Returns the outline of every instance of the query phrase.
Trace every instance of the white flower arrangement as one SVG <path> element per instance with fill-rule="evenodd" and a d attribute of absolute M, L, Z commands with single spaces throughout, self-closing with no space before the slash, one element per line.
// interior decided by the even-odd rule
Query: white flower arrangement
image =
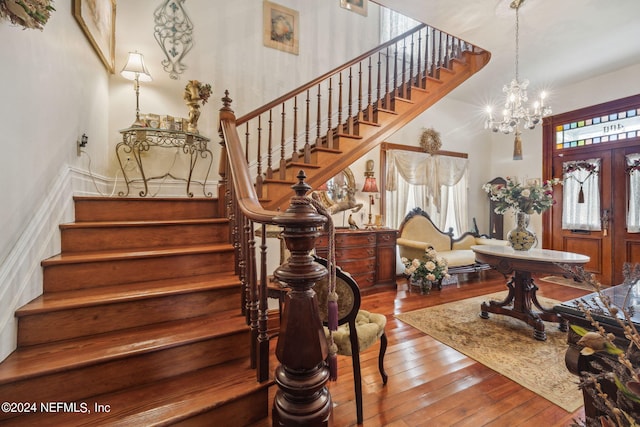
<path fill-rule="evenodd" d="M 418 259 L 409 260 L 408 258 L 402 256 L 401 260 L 405 267 L 404 273 L 412 279 L 416 280 L 420 279 L 424 282 L 425 281 L 435 282 L 449 277 L 447 263 L 445 259 L 438 255 L 435 249 L 429 245 L 426 249 L 422 260 Z"/>

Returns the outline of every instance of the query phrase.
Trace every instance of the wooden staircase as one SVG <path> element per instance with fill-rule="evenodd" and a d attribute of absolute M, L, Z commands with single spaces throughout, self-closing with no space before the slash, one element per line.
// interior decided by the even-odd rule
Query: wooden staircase
<path fill-rule="evenodd" d="M 338 125 L 330 126 L 335 120 L 331 112 L 343 108 L 341 102 L 336 108 L 331 97 L 332 82 L 345 80 L 342 74 L 357 74 L 352 69 L 357 68 L 360 76 L 364 67 L 361 62 L 342 67 L 302 87 L 255 111 L 237 119 L 237 129 L 244 134 L 247 146 L 258 145 L 258 154 L 265 150 L 268 154 L 266 172 L 258 174 L 255 185 L 257 194 L 266 210 L 284 210 L 288 205 L 291 194 L 291 186 L 297 182 L 296 176 L 301 169 L 305 172 L 305 182 L 313 188 L 317 188 L 383 142 L 387 138 L 417 117 L 485 66 L 491 57 L 489 52 L 476 48 L 461 51 L 457 57 L 444 60 L 429 73 L 425 69 L 416 76 L 407 72 L 397 73 L 394 79 L 387 76 L 387 87 L 392 86 L 385 95 L 364 105 L 352 115 L 348 115 L 345 120 L 338 119 Z M 329 103 L 322 108 L 318 100 L 318 112 L 328 110 L 328 119 L 309 120 L 309 106 L 312 102 L 309 87 L 318 85 L 318 98 L 321 98 L 321 85 L 328 85 Z M 305 143 L 303 148 L 296 149 L 298 142 L 293 142 L 294 151 L 287 156 L 286 152 L 291 148 L 287 142 L 288 138 L 297 139 L 297 128 L 305 128 Z M 285 117 L 293 117 L 293 135 L 286 135 L 288 126 Z M 311 142 L 310 131 L 315 125 L 318 136 Z M 262 171 L 263 155 L 257 158 L 258 172 Z M 279 127 L 273 118 L 277 115 L 283 116 L 282 123 Z M 224 108 L 230 109 L 231 98 L 226 97 Z M 303 116 L 304 108 L 298 105 L 307 105 L 306 117 L 298 120 L 298 116 Z M 362 105 L 364 96 L 360 92 L 356 97 Z M 329 129 L 321 129 L 320 122 L 329 124 Z M 271 143 L 280 137 L 280 148 Z M 370 72 L 368 79 L 370 88 L 373 78 Z M 360 77 L 360 87 L 368 78 Z M 349 86 L 348 93 L 355 92 L 355 87 Z M 269 146 L 260 149 L 266 139 Z M 349 102 L 349 111 L 353 108 L 354 102 Z M 368 89 L 371 94 L 376 90 Z M 281 154 L 278 160 L 278 150 Z"/>
<path fill-rule="evenodd" d="M 112 199 L 75 197 L 76 222 L 61 225 L 62 253 L 42 262 L 44 294 L 18 310 L 18 349 L 0 364 L 0 395 L 6 400 L 28 404 L 16 412 L 0 411 L 0 424 L 8 426 L 38 426 L 103 425 L 116 426 L 193 425 L 244 425 L 267 416 L 269 380 L 258 384 L 254 368 L 250 369 L 250 336 L 245 317 L 240 310 L 240 282 L 235 272 L 234 249 L 229 242 L 228 219 L 216 218 L 217 201 L 209 199 Z"/>

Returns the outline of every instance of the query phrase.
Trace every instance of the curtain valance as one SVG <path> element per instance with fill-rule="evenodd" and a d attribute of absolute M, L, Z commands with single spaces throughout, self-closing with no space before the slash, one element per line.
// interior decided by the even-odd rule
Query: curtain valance
<path fill-rule="evenodd" d="M 438 155 L 400 150 L 387 150 L 387 166 L 386 191 L 394 191 L 398 188 L 397 177 L 399 176 L 411 185 L 422 185 L 426 186 L 428 196 L 432 197 L 436 206 L 440 205 L 440 186 L 454 186 L 461 180 L 468 168 L 468 159 L 466 158 Z"/>

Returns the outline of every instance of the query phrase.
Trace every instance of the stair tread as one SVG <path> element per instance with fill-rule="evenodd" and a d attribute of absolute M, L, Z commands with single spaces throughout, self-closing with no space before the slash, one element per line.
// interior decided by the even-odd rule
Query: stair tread
<path fill-rule="evenodd" d="M 60 425 L 75 425 L 81 416 L 84 425 L 94 425 L 125 426 L 140 425 L 151 426 L 172 424 L 223 405 L 249 393 L 261 390 L 274 384 L 272 379 L 261 383 L 256 381 L 255 370 L 250 369 L 246 360 L 235 360 L 226 363 L 198 370 L 190 373 L 150 383 L 134 388 L 84 399 L 92 413 L 87 414 L 67 413 L 49 414 L 41 413 L 2 421 L 8 426 L 19 425 L 55 426 Z M 110 405 L 110 412 L 94 412 L 94 403 Z"/>
<path fill-rule="evenodd" d="M 168 248 L 143 250 L 144 249 L 124 250 L 96 251 L 92 251 L 88 253 L 79 253 L 57 254 L 41 262 L 42 267 L 58 264 L 70 264 L 86 262 L 109 261 L 124 259 L 151 257 L 159 257 L 175 255 L 183 255 L 196 254 L 210 252 L 224 252 L 234 248 L 230 243 L 218 243 L 216 244 L 172 247 Z"/>
<path fill-rule="evenodd" d="M 34 377 L 80 367 L 109 361 L 183 344 L 226 335 L 247 329 L 245 318 L 238 310 L 226 310 L 211 315 L 150 325 L 58 342 L 37 345 L 21 348 L 12 353 L 0 366 L 0 384 Z"/>
<path fill-rule="evenodd" d="M 166 296 L 211 289 L 219 289 L 231 287 L 239 287 L 240 283 L 239 278 L 232 272 L 166 279 L 93 288 L 87 288 L 69 291 L 63 291 L 46 293 L 33 300 L 16 311 L 16 316 L 20 317 L 48 312 L 105 304 L 117 303 L 161 296 Z"/>
<path fill-rule="evenodd" d="M 79 229 L 92 228 L 125 227 L 149 227 L 175 225 L 194 225 L 221 224 L 225 224 L 229 222 L 228 219 L 222 218 L 200 218 L 198 219 L 170 220 L 142 221 L 86 221 L 61 224 L 59 229 Z"/>

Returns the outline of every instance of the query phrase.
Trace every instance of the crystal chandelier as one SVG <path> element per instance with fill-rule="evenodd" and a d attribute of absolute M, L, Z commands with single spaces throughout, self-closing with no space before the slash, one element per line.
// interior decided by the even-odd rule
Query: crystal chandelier
<path fill-rule="evenodd" d="M 494 132 L 501 132 L 508 134 L 516 131 L 516 144 L 519 140 L 520 128 L 533 129 L 542 122 L 542 118 L 551 114 L 551 108 L 544 104 L 545 92 L 541 93 L 539 98 L 530 108 L 527 104 L 528 101 L 527 88 L 530 82 L 526 79 L 520 80 L 519 75 L 519 17 L 518 10 L 525 0 L 513 0 L 509 6 L 516 11 L 515 43 L 516 47 L 515 62 L 515 77 L 510 84 L 503 87 L 503 91 L 506 98 L 504 108 L 501 119 L 497 119 L 492 115 L 491 107 L 487 107 L 488 117 L 485 123 L 485 128 L 490 129 Z"/>

